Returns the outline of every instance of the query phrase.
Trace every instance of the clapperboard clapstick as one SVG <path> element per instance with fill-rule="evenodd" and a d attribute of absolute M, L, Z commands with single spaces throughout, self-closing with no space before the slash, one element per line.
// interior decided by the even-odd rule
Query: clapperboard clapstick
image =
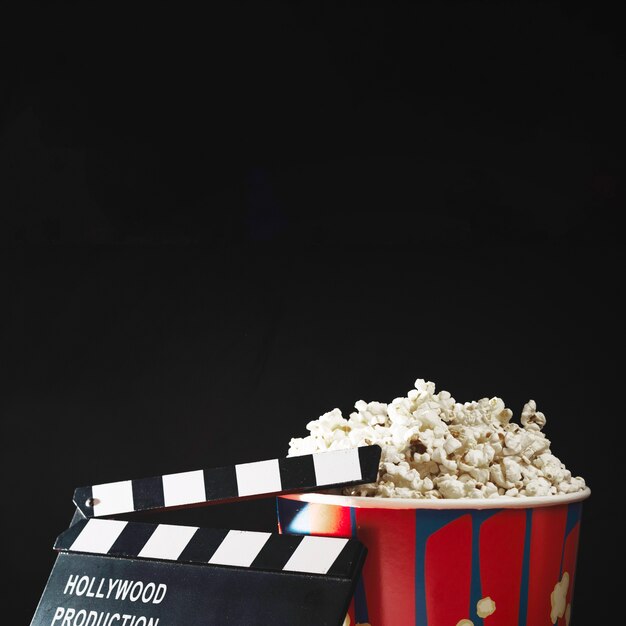
<path fill-rule="evenodd" d="M 376 481 L 381 450 L 378 445 L 292 457 L 266 460 L 223 467 L 196 470 L 147 478 L 122 481 L 77 488 L 74 494 L 74 503 L 85 518 L 99 517 L 158 509 L 165 509 L 245 499 L 249 498 L 315 490 Z"/>
<path fill-rule="evenodd" d="M 366 549 L 357 539 L 293 535 L 166 524 L 151 524 L 109 518 L 115 514 L 188 506 L 375 481 L 381 452 L 377 446 L 246 464 L 80 488 L 74 494 L 81 513 L 55 543 L 58 556 L 30 626 L 287 626 L 341 626 L 366 556 Z"/>

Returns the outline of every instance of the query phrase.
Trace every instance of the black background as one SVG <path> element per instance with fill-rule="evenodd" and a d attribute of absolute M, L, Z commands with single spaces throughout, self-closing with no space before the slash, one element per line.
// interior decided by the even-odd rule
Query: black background
<path fill-rule="evenodd" d="M 585 505 L 574 623 L 591 624 L 620 615 L 618 581 L 605 566 L 623 555 L 614 500 L 621 470 L 622 232 L 618 217 L 624 206 L 623 56 L 618 46 L 618 20 L 603 3 L 562 2 L 290 3 L 229 1 L 199 9 L 188 4 L 21 3 L 2 19 L 4 49 L 0 90 L 0 232 L 5 320 L 2 324 L 3 559 L 11 581 L 2 608 L 29 622 L 53 562 L 52 542 L 71 520 L 73 487 L 285 455 L 290 437 L 304 435 L 306 422 L 337 406 L 347 414 L 357 399 L 388 401 L 407 392 L 417 377 L 431 379 L 461 402 L 498 394 L 518 414 L 529 397 L 546 413 L 554 453 L 592 486 L 593 496 Z M 275 528 L 273 501 L 259 501 L 160 516 L 159 520 L 253 529 Z"/>

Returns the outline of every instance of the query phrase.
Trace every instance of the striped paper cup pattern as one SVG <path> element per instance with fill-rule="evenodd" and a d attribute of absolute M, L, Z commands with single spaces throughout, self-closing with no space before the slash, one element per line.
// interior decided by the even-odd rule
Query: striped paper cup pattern
<path fill-rule="evenodd" d="M 468 500 L 424 501 L 347 497 L 313 493 L 277 497 L 280 533 L 359 538 L 369 551 L 346 623 L 384 626 L 567 626 L 571 620 L 582 503 L 591 493 L 588 489 L 581 493 L 543 498 L 501 498 L 483 501 Z"/>

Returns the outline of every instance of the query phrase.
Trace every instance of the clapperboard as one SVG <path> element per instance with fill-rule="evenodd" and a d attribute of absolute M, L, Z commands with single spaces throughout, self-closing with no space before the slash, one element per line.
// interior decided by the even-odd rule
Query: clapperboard
<path fill-rule="evenodd" d="M 58 537 L 53 548 L 59 552 L 30 626 L 291 626 L 340 626 L 343 622 L 366 556 L 366 548 L 356 539 L 147 523 L 114 518 L 142 511 L 158 511 L 374 482 L 377 476 L 381 450 L 378 445 L 263 461 L 76 488 L 73 501 L 77 508 L 69 528 Z"/>

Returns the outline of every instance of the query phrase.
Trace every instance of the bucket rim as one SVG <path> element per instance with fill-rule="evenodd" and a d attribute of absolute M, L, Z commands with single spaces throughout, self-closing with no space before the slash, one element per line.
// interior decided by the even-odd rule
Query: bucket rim
<path fill-rule="evenodd" d="M 524 509 L 539 508 L 581 502 L 587 499 L 591 494 L 591 488 L 587 487 L 583 490 L 575 493 L 532 497 L 528 496 L 514 497 L 500 496 L 492 498 L 420 499 L 400 498 L 392 498 L 357 496 L 347 496 L 315 492 L 309 492 L 293 494 L 283 494 L 276 497 L 279 499 L 295 500 L 308 503 L 330 505 L 354 508 L 383 509 L 391 510 L 402 509 L 422 509 L 426 510 L 441 509 Z"/>

